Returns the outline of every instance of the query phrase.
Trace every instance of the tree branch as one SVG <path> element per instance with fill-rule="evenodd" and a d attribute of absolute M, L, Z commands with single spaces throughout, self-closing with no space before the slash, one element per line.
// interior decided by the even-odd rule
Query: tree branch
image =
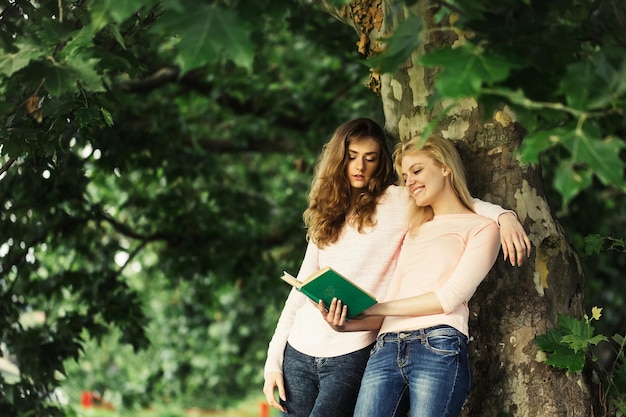
<path fill-rule="evenodd" d="M 174 82 L 178 79 L 180 72 L 179 68 L 174 66 L 170 67 L 165 67 L 158 70 L 144 79 L 127 81 L 118 85 L 123 91 L 134 92 L 148 92 L 170 83 Z"/>
<path fill-rule="evenodd" d="M 16 159 L 17 158 L 10 158 L 8 162 L 0 168 L 0 175 L 1 175 L 9 169 L 15 163 Z"/>

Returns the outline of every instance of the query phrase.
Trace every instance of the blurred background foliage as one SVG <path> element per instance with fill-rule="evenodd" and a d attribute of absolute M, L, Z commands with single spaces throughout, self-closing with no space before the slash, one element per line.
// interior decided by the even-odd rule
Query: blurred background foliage
<path fill-rule="evenodd" d="M 158 3 L 147 0 L 118 1 L 1 1 L 0 44 L 5 54 L 0 60 L 0 167 L 0 337 L 4 357 L 18 363 L 23 378 L 9 383 L 5 373 L 0 380 L 0 413 L 50 415 L 60 414 L 54 403 L 44 402 L 59 384 L 75 405 L 84 389 L 98 391 L 117 407 L 140 408 L 159 402 L 212 409 L 228 406 L 251 393 L 260 392 L 266 347 L 289 289 L 277 279 L 283 269 L 296 272 L 305 249 L 302 214 L 316 156 L 337 125 L 352 117 L 369 116 L 383 123 L 380 99 L 365 87 L 369 77 L 367 62 L 356 50 L 358 34 L 306 1 L 299 3 L 265 0 L 255 2 L 171 0 Z M 623 246 L 609 249 L 610 241 L 601 239 L 587 252 L 588 234 L 624 239 L 626 208 L 623 193 L 598 182 L 564 205 L 552 181 L 561 158 L 557 150 L 542 155 L 545 183 L 559 219 L 580 257 L 587 276 L 586 306 L 603 305 L 607 332 L 624 331 L 625 301 L 621 288 L 626 259 Z M 531 41 L 540 44 L 553 35 L 536 33 Z"/>
<path fill-rule="evenodd" d="M 73 404 L 79 403 L 81 390 L 97 390 L 118 406 L 144 407 L 157 401 L 213 409 L 231 404 L 262 385 L 261 367 L 266 346 L 289 288 L 277 280 L 283 269 L 297 271 L 305 246 L 302 218 L 315 157 L 336 126 L 351 117 L 379 114 L 377 97 L 366 89 L 367 71 L 353 45 L 354 31 L 308 4 L 272 15 L 251 12 L 251 18 L 264 20 L 253 35 L 254 68 L 246 69 L 221 56 L 183 74 L 174 64 L 176 53 L 147 29 L 164 6 L 144 10 L 101 30 L 85 53 L 98 57 L 98 66 L 108 75 L 106 92 L 57 83 L 68 91 L 37 92 L 39 108 L 30 114 L 18 105 L 35 90 L 24 90 L 24 84 L 35 89 L 39 74 L 30 64 L 2 82 L 3 95 L 15 106 L 6 109 L 2 140 L 2 162 L 6 169 L 1 178 L 2 223 L 1 336 L 7 356 L 17 361 L 26 380 L 16 384 L 2 384 L 5 406 L 25 413 L 57 383 L 58 369 L 67 372 L 62 384 Z M 27 13 L 31 25 L 42 25 L 33 37 L 49 35 L 51 16 L 58 16 L 57 1 L 29 7 L 28 2 L 5 3 L 4 20 L 18 25 Z M 86 2 L 78 2 L 65 17 L 66 25 L 95 24 Z M 26 311 L 43 311 L 46 320 L 18 328 L 18 316 Z M 5 18 L 12 13 L 19 15 L 14 21 Z M 72 32 L 71 43 L 82 36 Z M 36 42 L 24 31 L 23 38 Z"/>

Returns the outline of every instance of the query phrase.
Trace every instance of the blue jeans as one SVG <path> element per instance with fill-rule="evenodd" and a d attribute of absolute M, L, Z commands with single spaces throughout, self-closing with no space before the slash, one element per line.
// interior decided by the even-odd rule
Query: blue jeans
<path fill-rule="evenodd" d="M 363 373 L 368 360 L 372 345 L 352 353 L 336 357 L 312 357 L 301 353 L 287 344 L 284 355 L 283 366 L 283 373 L 287 400 L 280 403 L 287 409 L 288 413 L 279 413 L 284 417 L 352 417 Z"/>
<path fill-rule="evenodd" d="M 354 414 L 355 417 L 405 417 L 410 409 L 410 417 L 458 417 L 469 392 L 471 381 L 466 335 L 449 326 L 436 326 L 414 331 L 382 334 L 378 337 L 373 349 L 364 374 Z"/>

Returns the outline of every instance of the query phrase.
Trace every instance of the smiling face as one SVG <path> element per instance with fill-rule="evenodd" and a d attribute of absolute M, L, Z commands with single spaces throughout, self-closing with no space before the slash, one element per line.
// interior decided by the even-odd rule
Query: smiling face
<path fill-rule="evenodd" d="M 346 174 L 353 190 L 359 190 L 365 188 L 375 173 L 378 167 L 380 159 L 380 147 L 377 141 L 369 137 L 367 138 L 358 138 L 352 139 L 348 145 L 347 154 L 348 160 L 346 166 Z"/>
<path fill-rule="evenodd" d="M 449 189 L 448 177 L 451 171 L 445 166 L 432 159 L 425 151 L 413 151 L 405 154 L 402 159 L 402 177 L 409 193 L 415 200 L 417 205 L 422 207 L 427 206 L 431 206 L 437 211 L 435 207 L 438 201 L 444 197 Z"/>

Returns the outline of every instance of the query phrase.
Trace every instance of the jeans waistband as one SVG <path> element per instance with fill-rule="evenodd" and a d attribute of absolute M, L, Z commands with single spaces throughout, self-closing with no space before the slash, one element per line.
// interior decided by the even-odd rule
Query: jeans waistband
<path fill-rule="evenodd" d="M 466 339 L 466 337 L 462 332 L 448 325 L 439 325 L 426 328 L 414 330 L 388 333 L 385 333 L 378 336 L 378 340 L 385 342 L 393 342 L 423 339 L 436 336 L 461 336 Z"/>

